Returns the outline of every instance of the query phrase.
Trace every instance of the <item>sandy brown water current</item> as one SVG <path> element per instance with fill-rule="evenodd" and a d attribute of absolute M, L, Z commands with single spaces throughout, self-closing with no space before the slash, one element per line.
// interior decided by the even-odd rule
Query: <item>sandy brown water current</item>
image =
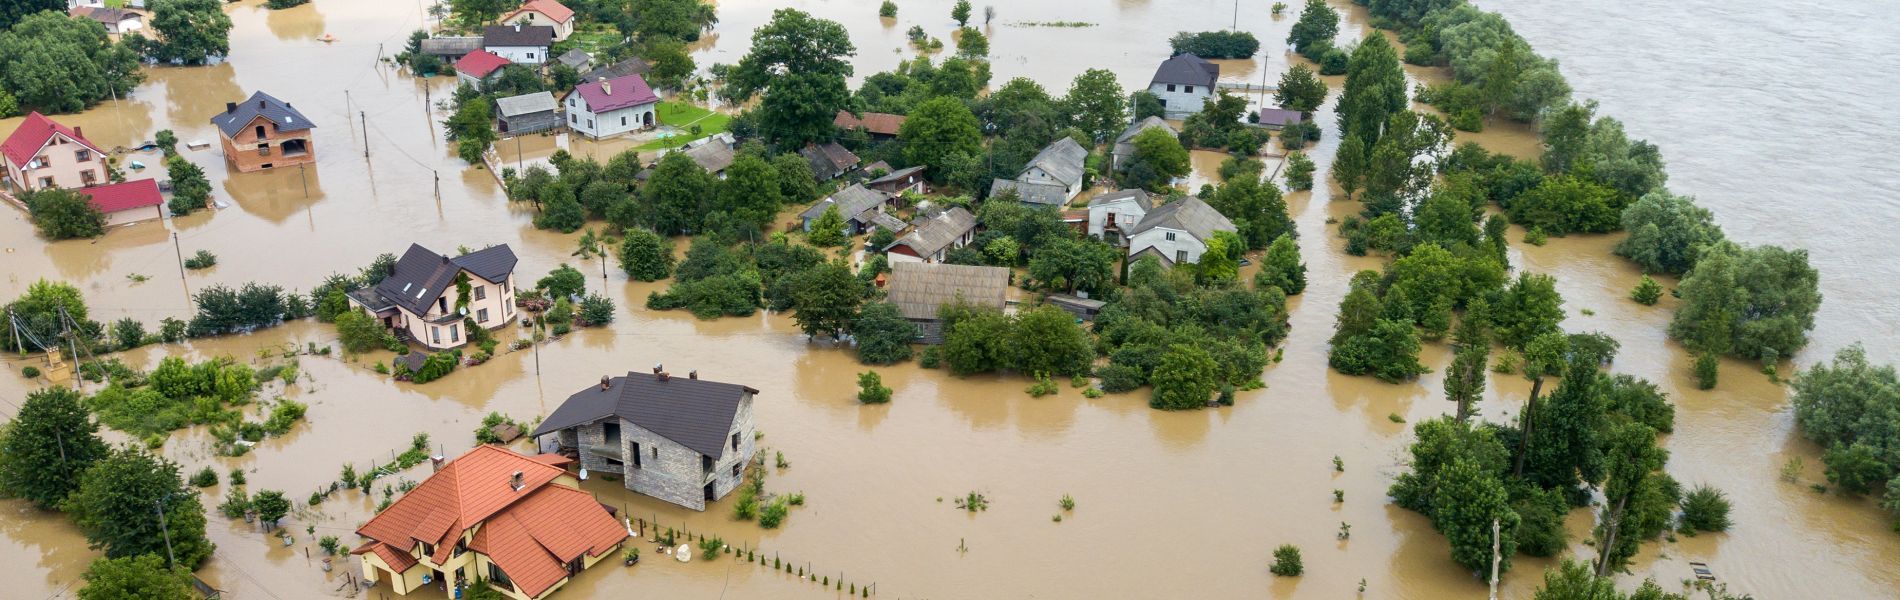
<path fill-rule="evenodd" d="M 1066 385 L 1058 396 L 1030 399 L 1020 376 L 958 377 L 909 365 L 877 369 L 897 394 L 891 405 L 862 407 L 854 399 L 857 364 L 846 351 L 807 341 L 783 314 L 699 322 L 685 313 L 644 310 L 644 296 L 664 284 L 630 283 L 616 270 L 604 288 L 621 307 L 615 324 L 497 359 L 424 386 L 392 382 L 367 367 L 390 356 L 302 359 L 304 379 L 264 389 L 310 404 L 306 422 L 241 458 L 214 457 L 202 428 L 176 432 L 162 451 L 190 471 L 207 464 L 248 469 L 251 489 L 284 489 L 301 507 L 286 523 L 299 539 L 292 547 L 213 514 L 209 531 L 220 550 L 199 574 L 237 598 L 319 598 L 345 595 L 340 569 L 326 574 L 307 558 L 306 524 L 349 542 L 375 502 L 349 491 L 308 512 L 300 501 L 348 462 L 386 461 L 418 431 L 428 432 L 450 457 L 473 445 L 472 428 L 490 410 L 530 419 L 603 374 L 663 364 L 758 388 L 763 443 L 792 463 L 770 475 L 768 489 L 808 496 L 777 531 L 730 519 L 730 500 L 694 514 L 591 480 L 587 489 L 634 515 L 722 536 L 898 598 L 1352 598 L 1363 578 L 1369 598 L 1478 598 L 1485 586 L 1449 561 L 1444 540 L 1421 516 L 1389 505 L 1383 493 L 1405 460 L 1409 424 L 1448 412 L 1438 373 L 1398 386 L 1326 370 L 1325 344 L 1349 275 L 1380 260 L 1343 254 L 1326 221 L 1359 210 L 1326 188 L 1287 196 L 1309 269 L 1310 289 L 1291 301 L 1293 329 L 1284 356 L 1233 408 L 1185 413 L 1151 412 L 1143 392 L 1087 400 Z M 488 172 L 465 167 L 444 141 L 429 101 L 447 97 L 452 79 L 419 80 L 377 63 L 422 22 L 421 7 L 366 0 L 327 0 L 277 13 L 248 0 L 231 7 L 233 60 L 211 67 L 147 69 L 147 82 L 127 99 L 61 118 L 104 146 L 133 146 L 168 127 L 182 140 L 216 140 L 209 116 L 257 89 L 290 101 L 316 121 L 317 165 L 298 171 L 228 175 L 216 150 L 184 152 L 211 174 L 224 209 L 116 230 L 96 241 L 42 242 L 19 211 L 0 211 L 0 297 L 13 297 L 38 278 L 71 281 L 84 291 L 96 319 L 186 317 L 188 289 L 256 280 L 305 290 L 330 271 L 349 271 L 415 240 L 439 250 L 508 242 L 522 259 L 517 273 L 530 281 L 571 256 L 576 237 L 533 229 L 530 208 L 509 204 Z M 1871 502 L 1813 494 L 1804 483 L 1820 479 L 1816 449 L 1794 434 L 1783 391 L 1742 363 L 1726 364 L 1721 388 L 1699 393 L 1685 377 L 1690 358 L 1663 335 L 1672 301 L 1646 308 L 1623 299 L 1640 274 L 1608 252 L 1616 237 L 1576 237 L 1512 251 L 1516 267 L 1558 276 L 1573 330 L 1603 330 L 1624 343 L 1615 370 L 1657 380 L 1678 404 L 1678 431 L 1666 440 L 1677 480 L 1721 485 L 1736 503 L 1733 531 L 1646 545 L 1633 570 L 1675 587 L 1693 560 L 1708 562 L 1733 589 L 1763 598 L 1885 598 L 1900 584 L 1900 541 Z M 1087 3 L 1010 3 L 989 26 L 997 82 L 1026 75 L 1059 95 L 1083 68 L 1110 68 L 1127 89 L 1142 85 L 1167 52 L 1166 33 L 1227 27 L 1235 9 L 1231 2 L 1119 0 Z M 903 32 L 914 23 L 947 40 L 950 1 L 910 0 L 891 21 L 863 2 L 724 0 L 718 28 L 696 47 L 700 64 L 736 61 L 773 7 L 794 6 L 845 24 L 858 48 L 858 79 L 910 57 Z M 648 561 L 630 570 L 604 563 L 574 580 L 558 597 L 782 598 L 835 597 L 841 593 L 738 561 Z M 7 598 L 70 597 L 93 552 L 64 517 L 0 501 L 0 561 L 13 576 Z M 246 335 L 141 349 L 121 358 L 148 368 L 166 354 L 255 358 L 258 347 L 334 343 L 334 328 L 303 321 Z M 1232 80 L 1276 79 L 1291 57 L 1279 50 L 1293 16 L 1271 19 L 1265 1 L 1243 0 L 1238 23 L 1264 41 L 1264 58 L 1221 63 Z M 1481 414 L 1496 419 L 1515 414 L 1530 386 L 1518 376 L 1493 376 Z M 1538 149 L 1529 128 L 1499 123 L 1474 138 L 1495 149 L 1528 156 Z M 1305 549 L 1306 576 L 1278 579 L 1266 572 L 1272 548 L 1285 542 Z M 1502 587 L 1507 598 L 1528 598 L 1548 561 L 1521 557 Z M 170 235 L 176 230 L 184 254 L 207 248 L 221 263 L 180 282 Z M 0 375 L 0 415 L 38 383 Z M 1811 465 L 1802 486 L 1778 481 L 1777 468 L 1796 455 Z M 1830 297 L 1829 316 L 1891 309 L 1852 298 Z M 993 506 L 975 515 L 953 508 L 950 497 L 981 491 Z M 1320 114 L 1329 134 L 1314 152 L 1324 180 L 1334 145 L 1329 105 Z M 1824 320 L 1819 346 L 1839 347 L 1852 332 Z M 1424 363 L 1441 371 L 1451 358 L 1443 345 L 1426 345 Z M 1219 157 L 1196 155 L 1196 181 L 1213 180 Z M 524 139 L 530 159 L 557 148 L 554 138 Z M 1365 34 L 1363 13 L 1348 9 L 1343 37 Z M 1090 21 L 1092 28 L 1023 27 L 1017 22 Z M 1718 208 L 1726 219 L 1760 219 L 1739 203 Z M 1053 523 L 1062 494 L 1076 498 L 1076 511 Z M 1715 178 L 1738 165 L 1704 165 L 1695 178 Z M 1573 540 L 1588 532 L 1588 513 L 1572 514 Z M 1353 525 L 1350 541 L 1334 539 L 1340 521 Z M 599 289 L 598 264 L 587 265 L 590 289 Z M 205 491 L 211 506 L 230 486 Z M 1698 150 L 1664 146 L 1676 158 Z M 1407 68 L 1416 79 L 1444 75 Z"/>

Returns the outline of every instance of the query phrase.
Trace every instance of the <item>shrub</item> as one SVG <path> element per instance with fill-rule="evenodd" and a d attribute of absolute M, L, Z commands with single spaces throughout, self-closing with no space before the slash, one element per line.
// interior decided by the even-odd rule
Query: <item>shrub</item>
<path fill-rule="evenodd" d="M 1703 390 L 1708 390 L 1716 387 L 1719 371 L 1719 359 L 1715 353 L 1705 352 L 1698 356 L 1694 364 L 1694 369 L 1697 380 L 1697 388 Z"/>
<path fill-rule="evenodd" d="M 335 536 L 324 536 L 319 540 L 319 545 L 327 554 L 334 555 L 338 553 L 341 548 L 340 540 Z"/>
<path fill-rule="evenodd" d="M 1169 39 L 1173 54 L 1189 53 L 1203 58 L 1216 59 L 1232 59 L 1247 58 L 1259 52 L 1260 43 L 1253 34 L 1242 31 L 1208 31 L 1196 33 L 1182 32 Z"/>
<path fill-rule="evenodd" d="M 216 471 L 210 467 L 206 466 L 193 474 L 190 480 L 191 484 L 196 487 L 208 487 L 216 485 L 218 481 L 218 477 Z"/>
<path fill-rule="evenodd" d="M 1059 506 L 1065 511 L 1073 511 L 1076 504 L 1072 496 L 1064 494 L 1059 501 Z"/>
<path fill-rule="evenodd" d="M 28 208 L 29 215 L 43 237 L 52 240 L 99 236 L 104 232 L 105 216 L 86 196 L 72 190 L 54 189 L 26 193 L 22 199 Z"/>
<path fill-rule="evenodd" d="M 252 507 L 252 502 L 244 488 L 234 486 L 227 494 L 225 500 L 217 506 L 218 511 L 227 518 L 234 519 L 243 517 Z"/>
<path fill-rule="evenodd" d="M 1288 187 L 1293 190 L 1310 190 L 1313 185 L 1313 174 L 1315 170 L 1315 163 L 1302 152 L 1290 152 L 1288 158 L 1288 166 L 1286 172 L 1286 178 Z"/>
<path fill-rule="evenodd" d="M 1045 373 L 1038 373 L 1034 382 L 1026 389 L 1026 393 L 1033 397 L 1039 397 L 1056 394 L 1059 390 L 1059 386 Z"/>
<path fill-rule="evenodd" d="M 924 349 L 920 357 L 920 365 L 922 368 L 933 369 L 939 368 L 941 359 L 940 356 L 941 353 L 938 346 L 929 346 Z"/>
<path fill-rule="evenodd" d="M 41 371 L 37 367 L 28 365 L 22 368 L 21 372 L 23 376 L 30 379 L 37 378 L 41 375 Z"/>
<path fill-rule="evenodd" d="M 1300 549 L 1296 546 L 1289 544 L 1283 544 L 1274 550 L 1274 562 L 1270 568 L 1270 572 L 1278 576 L 1299 576 L 1303 574 L 1303 567 Z"/>
<path fill-rule="evenodd" d="M 1631 293 L 1631 299 L 1636 302 L 1647 306 L 1656 305 L 1663 293 L 1663 289 L 1660 284 L 1645 274 Z"/>
<path fill-rule="evenodd" d="M 898 11 L 898 6 L 891 0 L 884 0 L 881 5 L 879 11 L 879 16 L 883 18 L 896 18 Z"/>
<path fill-rule="evenodd" d="M 580 323 L 584 326 L 599 326 L 609 324 L 614 320 L 615 308 L 612 300 L 605 296 L 596 293 L 587 295 L 582 301 L 579 312 Z"/>
<path fill-rule="evenodd" d="M 891 400 L 892 394 L 891 388 L 882 385 L 880 376 L 875 371 L 866 371 L 858 375 L 858 382 L 860 390 L 857 397 L 860 402 L 866 404 L 880 404 L 887 403 Z"/>
<path fill-rule="evenodd" d="M 1698 485 L 1684 496 L 1680 504 L 1682 511 L 1680 519 L 1680 530 L 1689 533 L 1704 531 L 1716 532 L 1725 530 L 1730 524 L 1729 514 L 1730 504 L 1724 492 L 1709 485 Z"/>
<path fill-rule="evenodd" d="M 781 498 L 762 508 L 759 515 L 759 524 L 765 529 L 774 529 L 781 525 L 788 513 L 787 500 L 781 496 Z"/>
<path fill-rule="evenodd" d="M 231 485 L 244 485 L 247 483 L 244 471 L 240 468 L 234 467 L 227 473 L 227 479 Z"/>
<path fill-rule="evenodd" d="M 217 259 L 216 255 L 206 250 L 200 249 L 192 257 L 185 259 L 183 264 L 187 269 L 198 270 L 209 268 L 217 264 Z"/>

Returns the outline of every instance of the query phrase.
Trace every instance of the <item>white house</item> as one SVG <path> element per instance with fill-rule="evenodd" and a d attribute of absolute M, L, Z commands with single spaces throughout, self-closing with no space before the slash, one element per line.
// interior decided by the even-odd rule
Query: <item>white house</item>
<path fill-rule="evenodd" d="M 1139 224 L 1153 207 L 1153 199 L 1146 191 L 1139 189 L 1127 189 L 1100 195 L 1089 201 L 1087 234 L 1119 246 L 1128 243 L 1125 234 Z"/>
<path fill-rule="evenodd" d="M 143 30 L 144 15 L 135 11 L 119 8 L 111 8 L 91 6 L 78 6 L 69 11 L 71 17 L 88 19 L 101 23 L 105 27 L 108 34 L 122 35 Z"/>
<path fill-rule="evenodd" d="M 1190 196 L 1181 200 L 1153 208 L 1127 233 L 1130 262 L 1147 255 L 1155 256 L 1167 267 L 1185 263 L 1197 263 L 1207 248 L 1208 242 L 1217 231 L 1237 232 L 1236 227 L 1222 214 L 1198 198 Z"/>
<path fill-rule="evenodd" d="M 553 27 L 553 40 L 558 41 L 565 40 L 573 33 L 575 22 L 574 11 L 555 0 L 529 0 L 518 8 L 501 17 L 500 22 L 507 25 L 548 26 Z"/>
<path fill-rule="evenodd" d="M 567 94 L 562 102 L 568 117 L 568 127 L 588 137 L 597 138 L 607 137 L 654 126 L 657 122 L 656 110 L 659 98 L 640 75 L 628 75 L 622 77 L 583 83 Z"/>
<path fill-rule="evenodd" d="M 493 25 L 484 29 L 482 48 L 516 64 L 537 65 L 550 61 L 549 51 L 554 39 L 554 28 L 550 26 L 532 26 L 517 24 L 513 25 Z"/>
<path fill-rule="evenodd" d="M 1166 116 L 1171 119 L 1180 119 L 1200 111 L 1207 99 L 1214 96 L 1216 84 L 1219 77 L 1219 66 L 1194 55 L 1183 53 L 1160 63 L 1147 90 L 1159 98 L 1164 108 Z"/>

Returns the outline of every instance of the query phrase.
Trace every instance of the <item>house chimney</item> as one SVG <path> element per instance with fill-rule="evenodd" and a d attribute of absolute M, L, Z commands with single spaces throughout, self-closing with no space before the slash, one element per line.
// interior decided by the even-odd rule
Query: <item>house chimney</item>
<path fill-rule="evenodd" d="M 233 102 L 227 102 L 227 113 L 234 113 L 237 105 L 237 103 Z"/>
<path fill-rule="evenodd" d="M 656 374 L 658 381 L 665 382 L 670 379 L 670 374 L 665 371 L 661 371 Z"/>
<path fill-rule="evenodd" d="M 605 391 L 610 389 L 610 377 L 604 374 L 601 378 L 600 383 L 601 390 Z"/>
<path fill-rule="evenodd" d="M 516 32 L 520 32 L 522 29 L 522 25 L 519 23 L 515 23 L 514 28 Z"/>
<path fill-rule="evenodd" d="M 266 101 L 261 99 L 258 102 L 258 107 L 260 110 L 266 108 Z"/>
<path fill-rule="evenodd" d="M 652 368 L 652 373 L 657 375 L 663 371 L 663 363 L 656 363 Z"/>
<path fill-rule="evenodd" d="M 698 370 L 694 369 L 689 371 L 689 380 L 696 380 L 698 379 L 697 375 L 697 371 Z"/>
<path fill-rule="evenodd" d="M 511 475 L 510 486 L 513 491 L 519 491 L 525 486 L 524 479 L 524 473 L 521 471 L 516 471 Z"/>
<path fill-rule="evenodd" d="M 605 78 L 601 76 L 598 80 L 602 90 L 603 94 L 611 96 L 611 83 Z"/>
<path fill-rule="evenodd" d="M 73 126 L 74 136 L 79 138 L 83 138 L 83 131 L 82 127 L 78 126 Z"/>

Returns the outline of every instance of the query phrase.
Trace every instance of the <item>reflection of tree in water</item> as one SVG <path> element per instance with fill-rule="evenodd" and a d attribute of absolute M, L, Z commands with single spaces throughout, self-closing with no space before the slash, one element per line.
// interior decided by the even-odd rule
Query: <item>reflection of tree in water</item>
<path fill-rule="evenodd" d="M 9 499 L 0 502 L 0 530 L 0 536 L 18 546 L 37 549 L 29 552 L 38 555 L 39 559 L 35 564 L 48 574 L 48 581 L 75 581 L 94 557 L 80 533 L 66 519 L 45 517 L 50 514 L 37 509 L 25 500 Z M 21 556 L 9 552 L 0 556 L 8 556 L 10 564 Z"/>
<path fill-rule="evenodd" d="M 324 16 L 318 10 L 315 2 L 307 2 L 303 5 L 281 10 L 271 10 L 262 4 L 256 5 L 255 10 L 264 11 L 266 25 L 273 35 L 280 40 L 314 40 L 324 32 L 325 24 Z"/>
<path fill-rule="evenodd" d="M 209 123 L 209 119 L 217 113 L 223 111 L 227 102 L 241 102 L 248 96 L 235 81 L 235 69 L 229 61 L 215 65 L 180 67 L 161 66 L 146 68 L 147 83 L 161 83 L 165 85 L 166 107 L 165 124 L 177 133 L 182 148 L 187 141 L 202 140 L 216 142 L 216 132 Z"/>
<path fill-rule="evenodd" d="M 224 195 L 246 212 L 277 224 L 302 213 L 324 198 L 318 164 L 290 166 L 249 173 L 229 173 L 222 181 Z"/>

